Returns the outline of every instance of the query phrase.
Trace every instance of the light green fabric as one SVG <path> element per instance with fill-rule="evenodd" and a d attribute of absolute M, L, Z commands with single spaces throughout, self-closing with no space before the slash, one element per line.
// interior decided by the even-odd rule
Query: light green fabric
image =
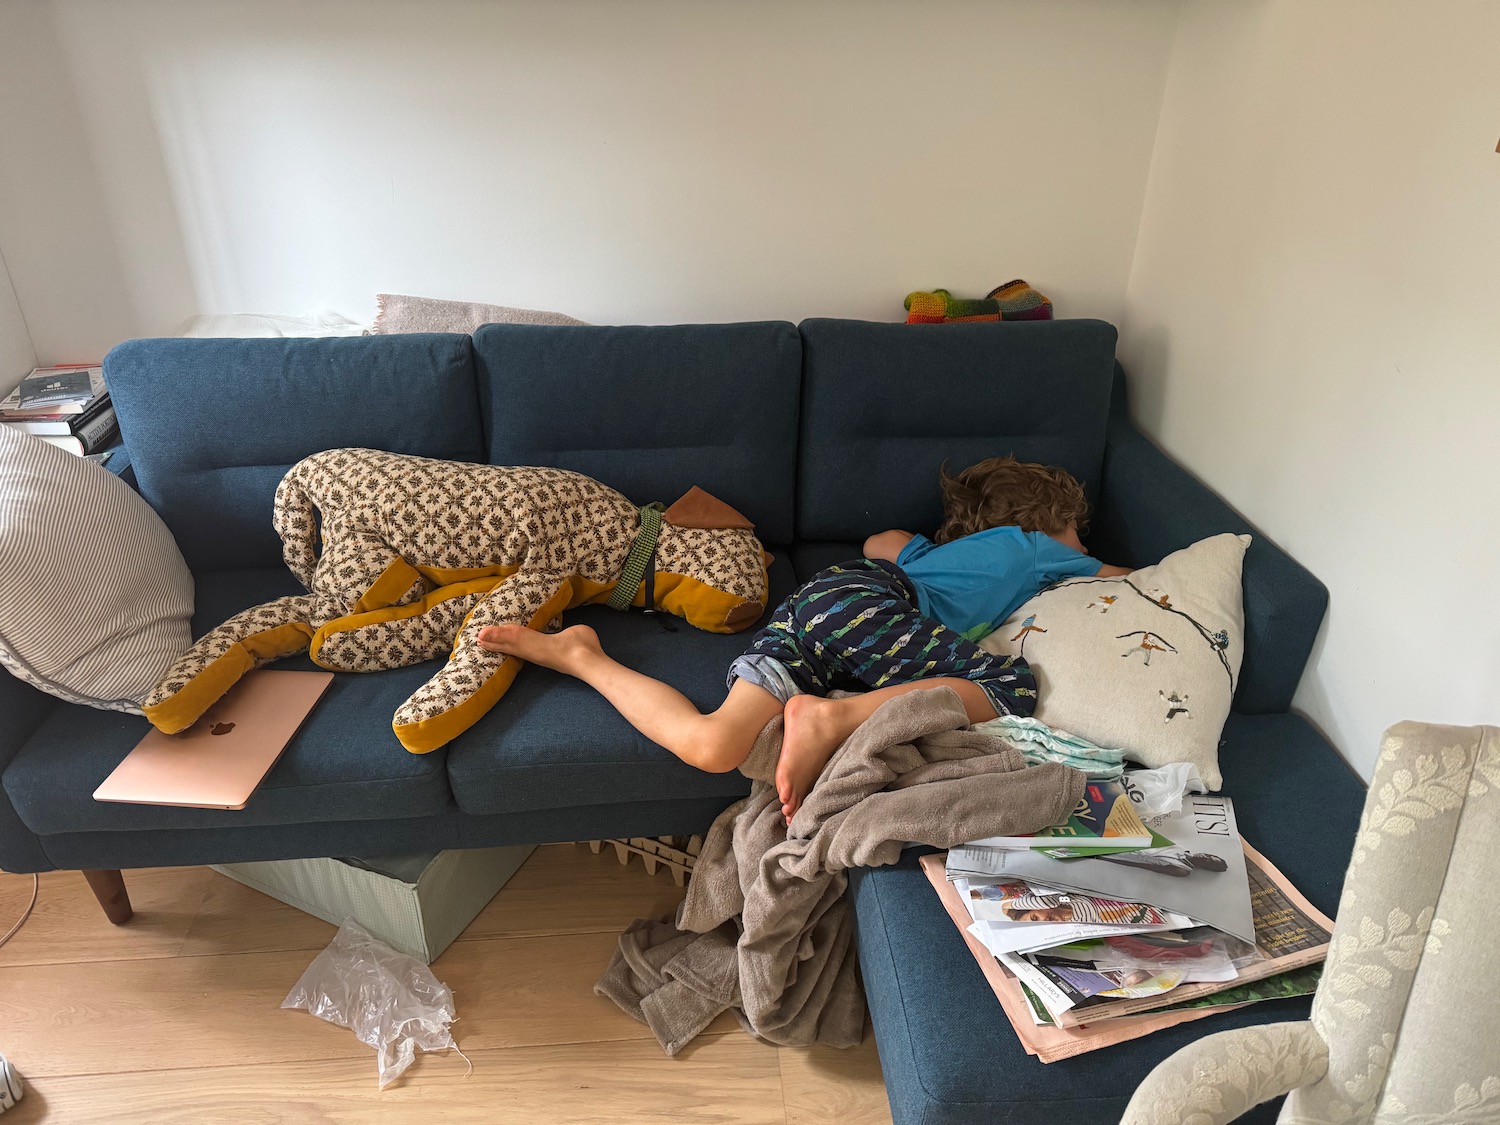
<path fill-rule="evenodd" d="M 1006 715 L 974 725 L 976 730 L 1000 736 L 1013 745 L 1030 765 L 1054 762 L 1080 770 L 1092 780 L 1116 780 L 1123 774 L 1124 749 L 1100 747 L 1079 736 L 1053 729 L 1036 718 Z"/>
<path fill-rule="evenodd" d="M 1147 1076 L 1127 1108 L 1121 1125 L 1222 1125 L 1265 1099 L 1290 1091 L 1278 1121 L 1285 1125 L 1478 1125 L 1500 1121 L 1500 1007 L 1488 1001 L 1485 985 L 1500 969 L 1494 934 L 1493 867 L 1500 850 L 1500 728 L 1401 723 L 1387 731 L 1360 824 L 1327 963 L 1309 1023 L 1247 1028 L 1204 1039 L 1172 1055 Z"/>
<path fill-rule="evenodd" d="M 609 608 L 623 611 L 630 607 L 652 561 L 661 529 L 663 506 L 659 501 L 640 508 L 640 530 L 627 557 L 617 584 L 608 601 Z M 646 610 L 652 610 L 653 606 L 647 605 Z"/>

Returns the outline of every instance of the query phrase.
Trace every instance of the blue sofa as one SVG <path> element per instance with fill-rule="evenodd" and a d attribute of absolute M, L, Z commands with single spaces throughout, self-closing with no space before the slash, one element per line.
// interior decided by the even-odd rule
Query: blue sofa
<path fill-rule="evenodd" d="M 855 555 L 865 535 L 891 526 L 931 531 L 940 516 L 937 470 L 1003 452 L 1067 467 L 1097 505 L 1090 546 L 1110 562 L 1144 565 L 1211 533 L 1249 530 L 1242 519 L 1143 438 L 1128 421 L 1112 326 L 1094 321 L 915 326 L 813 319 L 806 322 L 653 327 L 486 326 L 476 333 L 319 340 L 138 340 L 118 346 L 105 362 L 133 482 L 171 528 L 196 578 L 196 636 L 243 608 L 297 590 L 270 525 L 272 494 L 283 472 L 300 457 L 328 447 L 363 446 L 476 462 L 556 465 L 594 475 L 637 501 L 672 500 L 696 483 L 751 517 L 771 552 L 773 603 L 821 566 Z M 527 668 L 493 712 L 448 746 L 422 757 L 405 753 L 389 729 L 393 708 L 434 670 L 427 666 L 339 678 L 244 811 L 98 804 L 90 794 L 147 728 L 137 717 L 67 705 L 0 675 L 0 867 L 12 872 L 84 869 L 113 918 L 123 918 L 119 869 L 700 832 L 748 787 L 740 776 L 699 773 L 634 733 L 590 688 L 540 668 Z M 858 871 L 852 883 L 865 984 L 896 1122 L 1114 1122 L 1144 1072 L 1188 1039 L 1237 1023 L 1305 1016 L 1306 1002 L 1271 1002 L 1049 1067 L 1025 1057 L 973 961 L 921 876 L 914 851 L 895 867 Z M 1322 585 L 1266 539 L 1258 536 L 1245 562 L 1246 654 L 1221 760 L 1244 832 L 1326 912 L 1334 908 L 1364 793 L 1330 746 L 1288 708 L 1326 605 Z M 722 696 L 724 670 L 747 638 L 712 635 L 598 607 L 578 611 L 616 656 L 712 707 Z"/>

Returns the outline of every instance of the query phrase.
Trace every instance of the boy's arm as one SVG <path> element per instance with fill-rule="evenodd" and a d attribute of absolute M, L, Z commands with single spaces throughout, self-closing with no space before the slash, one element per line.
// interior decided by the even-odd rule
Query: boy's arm
<path fill-rule="evenodd" d="M 894 563 L 901 552 L 914 537 L 913 533 L 897 530 L 888 530 L 869 537 L 864 544 L 863 552 L 866 558 Z"/>
<path fill-rule="evenodd" d="M 1121 577 L 1134 572 L 1130 568 L 1102 564 L 1096 576 L 1099 577 Z"/>

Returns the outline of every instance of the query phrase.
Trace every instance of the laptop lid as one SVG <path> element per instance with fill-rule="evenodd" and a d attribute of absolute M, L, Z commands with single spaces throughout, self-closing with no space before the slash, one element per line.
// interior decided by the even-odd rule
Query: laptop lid
<path fill-rule="evenodd" d="M 99 801 L 242 810 L 333 679 L 331 672 L 261 671 L 249 672 L 189 729 L 172 736 L 152 729 L 92 794 Z"/>

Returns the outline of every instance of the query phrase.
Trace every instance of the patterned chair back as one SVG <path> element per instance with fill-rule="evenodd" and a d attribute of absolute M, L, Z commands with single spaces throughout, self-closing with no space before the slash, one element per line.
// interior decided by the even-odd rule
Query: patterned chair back
<path fill-rule="evenodd" d="M 1279 1125 L 1492 1125 L 1500 1120 L 1500 1007 L 1489 1000 L 1486 983 L 1499 971 L 1493 872 L 1500 859 L 1500 728 L 1402 723 L 1386 731 L 1346 879 L 1327 963 L 1309 1020 L 1240 1028 L 1199 1039 L 1163 1061 L 1144 1080 L 1129 1103 L 1121 1125 L 1226 1125 L 1260 1103 L 1286 1092 Z"/>

